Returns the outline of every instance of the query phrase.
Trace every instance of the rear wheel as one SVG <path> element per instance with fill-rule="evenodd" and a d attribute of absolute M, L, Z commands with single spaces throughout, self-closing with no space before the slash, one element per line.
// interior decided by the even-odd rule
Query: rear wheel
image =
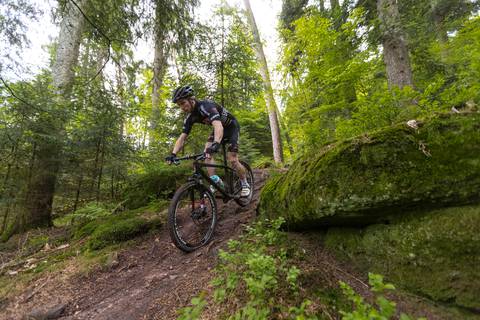
<path fill-rule="evenodd" d="M 177 190 L 170 204 L 168 216 L 168 225 L 171 238 L 174 244 L 180 249 L 186 252 L 190 252 L 195 250 L 209 242 L 213 235 L 217 220 L 217 212 L 216 203 L 213 195 L 210 190 L 201 184 L 195 182 L 191 182 L 184 185 Z"/>
<path fill-rule="evenodd" d="M 242 161 L 239 162 L 243 165 L 246 170 L 246 178 L 251 190 L 249 196 L 247 197 L 242 197 L 234 200 L 241 206 L 247 206 L 251 201 L 253 197 L 254 187 L 254 176 L 252 171 L 250 167 L 246 162 Z M 239 177 L 236 172 L 233 172 L 233 189 L 234 187 L 233 194 L 236 195 L 240 195 L 242 187 L 240 178 Z"/>

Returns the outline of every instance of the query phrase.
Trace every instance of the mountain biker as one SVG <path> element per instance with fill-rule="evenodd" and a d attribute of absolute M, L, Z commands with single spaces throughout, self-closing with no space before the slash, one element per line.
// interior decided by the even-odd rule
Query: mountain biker
<path fill-rule="evenodd" d="M 214 164 L 213 154 L 219 151 L 221 143 L 229 143 L 227 155 L 228 161 L 240 178 L 242 187 L 241 192 L 241 197 L 249 197 L 251 190 L 246 178 L 246 171 L 244 167 L 240 162 L 238 158 L 238 142 L 240 130 L 239 124 L 235 117 L 224 108 L 215 102 L 207 100 L 197 100 L 193 88 L 189 85 L 178 87 L 173 93 L 172 98 L 172 102 L 177 104 L 183 112 L 188 114 L 184 121 L 182 133 L 176 141 L 175 145 L 171 154 L 164 159 L 171 165 L 184 144 L 186 139 L 190 132 L 194 123 L 201 123 L 213 126 L 213 130 L 208 139 L 204 151 L 207 158 L 205 163 Z M 207 167 L 207 170 L 210 176 L 214 175 L 214 168 Z"/>

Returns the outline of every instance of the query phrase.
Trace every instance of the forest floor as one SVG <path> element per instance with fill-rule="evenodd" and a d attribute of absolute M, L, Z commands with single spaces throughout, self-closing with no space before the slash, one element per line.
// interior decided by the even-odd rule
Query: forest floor
<path fill-rule="evenodd" d="M 119 250 L 108 263 L 89 272 L 79 272 L 75 259 L 70 259 L 61 270 L 53 272 L 45 272 L 20 290 L 0 303 L 0 319 L 129 319 L 176 319 L 177 310 L 188 305 L 191 299 L 202 291 L 211 291 L 210 282 L 213 276 L 212 270 L 218 262 L 218 250 L 226 247 L 228 240 L 239 236 L 247 225 L 255 218 L 260 190 L 266 179 L 267 171 L 255 170 L 256 185 L 253 201 L 249 206 L 242 208 L 232 201 L 224 205 L 219 201 L 220 219 L 212 242 L 205 247 L 189 254 L 183 253 L 172 244 L 166 227 L 159 232 L 141 237 L 130 246 Z M 306 276 L 311 286 L 329 283 L 334 286 L 341 280 L 347 283 L 368 299 L 371 294 L 364 276 L 358 275 L 348 266 L 344 265 L 323 249 L 318 233 L 290 233 L 289 237 L 304 250 L 306 259 L 298 264 Z M 392 298 L 398 302 L 398 309 L 419 316 L 425 316 L 429 319 L 446 319 L 445 317 L 426 308 L 422 298 L 414 297 Z M 325 318 L 335 319 L 338 315 L 329 315 Z"/>

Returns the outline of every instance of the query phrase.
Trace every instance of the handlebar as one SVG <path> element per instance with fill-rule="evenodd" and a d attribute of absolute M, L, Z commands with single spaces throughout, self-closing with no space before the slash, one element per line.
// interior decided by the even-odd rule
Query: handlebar
<path fill-rule="evenodd" d="M 174 159 L 172 163 L 179 165 L 181 161 L 194 159 L 194 161 L 201 161 L 206 159 L 206 154 L 204 153 L 198 153 L 200 154 L 188 155 L 183 157 L 177 158 Z"/>

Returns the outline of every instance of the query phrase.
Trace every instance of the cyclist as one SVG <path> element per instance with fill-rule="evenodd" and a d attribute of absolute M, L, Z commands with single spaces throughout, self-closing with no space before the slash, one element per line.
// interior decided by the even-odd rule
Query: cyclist
<path fill-rule="evenodd" d="M 214 163 L 213 154 L 219 151 L 221 143 L 229 143 L 227 155 L 228 162 L 234 169 L 241 180 L 242 187 L 241 192 L 241 197 L 249 197 L 251 190 L 246 178 L 246 170 L 240 162 L 238 158 L 238 144 L 240 129 L 239 124 L 235 117 L 224 108 L 215 102 L 207 100 L 197 100 L 193 88 L 187 85 L 177 88 L 173 93 L 172 98 L 172 102 L 177 104 L 183 112 L 188 114 L 184 121 L 182 133 L 176 141 L 175 145 L 171 154 L 164 159 L 169 163 L 172 163 L 183 146 L 187 137 L 192 129 L 193 124 L 200 123 L 213 126 L 213 130 L 208 139 L 204 151 L 207 157 L 206 162 L 210 164 Z M 214 175 L 214 168 L 209 167 L 207 170 L 210 176 Z"/>

